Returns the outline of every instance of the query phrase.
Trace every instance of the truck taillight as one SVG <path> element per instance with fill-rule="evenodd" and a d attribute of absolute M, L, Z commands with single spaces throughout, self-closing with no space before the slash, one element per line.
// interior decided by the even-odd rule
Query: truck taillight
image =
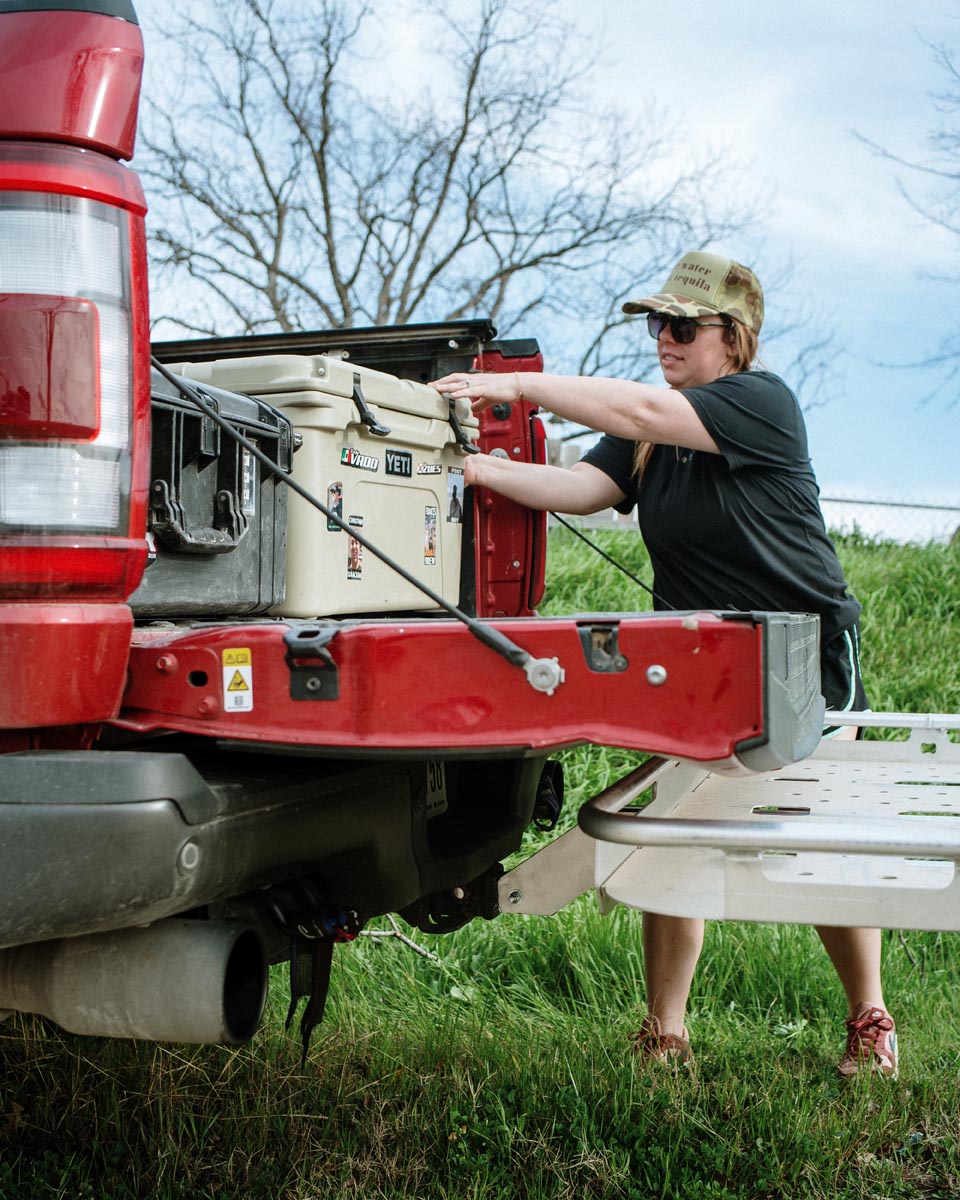
<path fill-rule="evenodd" d="M 129 488 L 128 480 L 131 384 L 130 373 L 130 302 L 121 225 L 123 211 L 71 197 L 9 194 L 0 195 L 0 334 L 21 335 L 20 343 L 0 342 L 0 530 L 40 529 L 52 532 L 120 532 Z M 58 319 L 43 320 L 54 306 L 47 292 L 61 298 L 82 297 L 74 332 L 88 343 L 74 373 Z M 39 294 L 32 323 L 25 302 L 29 293 Z M 71 436 L 64 428 L 72 423 L 88 430 Z M 99 326 L 97 342 L 90 342 L 91 323 Z M 53 402 L 63 415 L 51 412 Z"/>
<path fill-rule="evenodd" d="M 125 601 L 141 581 L 147 550 L 145 535 L 150 408 L 149 347 L 144 196 L 136 175 L 116 161 L 133 154 L 143 46 L 131 0 L 0 0 L 0 658 L 6 680 L 0 695 L 0 730 L 74 729 L 90 729 L 119 712 L 134 617 Z"/>
<path fill-rule="evenodd" d="M 0 146 L 0 520 L 0 599 L 50 598 L 122 601 L 137 585 L 147 556 L 144 535 L 149 408 L 147 307 L 142 195 L 134 174 L 99 153 L 68 147 L 8 143 Z"/>

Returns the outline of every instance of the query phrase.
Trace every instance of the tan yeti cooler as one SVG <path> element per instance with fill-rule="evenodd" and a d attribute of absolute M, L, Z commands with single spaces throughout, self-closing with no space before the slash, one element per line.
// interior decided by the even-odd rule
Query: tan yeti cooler
<path fill-rule="evenodd" d="M 451 418 L 449 401 L 430 387 L 327 356 L 278 355 L 176 364 L 170 369 L 192 380 L 264 399 L 287 415 L 303 440 L 293 459 L 293 478 L 368 540 L 451 603 L 459 603 L 464 451 Z M 292 490 L 289 499 L 285 601 L 272 610 L 278 616 L 312 617 L 343 614 L 436 610 L 433 602 Z M 479 423 L 463 402 L 455 413 L 462 437 L 476 442 Z"/>

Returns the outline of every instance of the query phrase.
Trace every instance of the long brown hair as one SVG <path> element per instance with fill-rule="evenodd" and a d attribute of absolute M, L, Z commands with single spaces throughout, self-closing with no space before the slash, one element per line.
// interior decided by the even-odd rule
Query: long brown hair
<path fill-rule="evenodd" d="M 758 355 L 758 335 L 746 325 L 726 314 L 722 314 L 729 322 L 722 334 L 722 338 L 732 349 L 730 374 L 740 373 L 749 370 Z M 640 481 L 652 453 L 655 443 L 645 442 L 637 442 L 634 454 L 634 474 Z"/>

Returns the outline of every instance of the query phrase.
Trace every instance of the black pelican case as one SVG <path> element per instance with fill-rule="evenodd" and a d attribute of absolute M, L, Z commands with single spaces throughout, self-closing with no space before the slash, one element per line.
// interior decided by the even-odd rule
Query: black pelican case
<path fill-rule="evenodd" d="M 129 600 L 136 618 L 208 616 L 262 613 L 283 602 L 287 527 L 287 485 L 158 372 L 152 370 L 152 438 L 148 533 L 152 553 L 141 584 Z M 295 437 L 288 417 L 263 400 L 191 382 L 220 416 L 286 472 L 291 469 Z"/>

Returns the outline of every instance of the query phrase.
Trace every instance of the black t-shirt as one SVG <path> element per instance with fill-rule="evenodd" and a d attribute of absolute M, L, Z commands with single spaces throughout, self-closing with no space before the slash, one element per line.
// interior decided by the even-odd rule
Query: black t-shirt
<path fill-rule="evenodd" d="M 627 513 L 637 504 L 640 527 L 654 567 L 655 608 L 788 611 L 820 614 L 822 643 L 857 620 L 862 606 L 847 589 L 842 570 L 819 508 L 819 491 L 808 453 L 806 431 L 797 399 L 782 380 L 768 372 L 750 371 L 721 378 L 707 385 L 682 389 L 721 452 L 717 455 L 668 445 L 655 446 L 639 485 L 633 473 L 634 442 L 607 435 L 582 458 L 611 477 L 627 498 L 617 509 Z"/>

